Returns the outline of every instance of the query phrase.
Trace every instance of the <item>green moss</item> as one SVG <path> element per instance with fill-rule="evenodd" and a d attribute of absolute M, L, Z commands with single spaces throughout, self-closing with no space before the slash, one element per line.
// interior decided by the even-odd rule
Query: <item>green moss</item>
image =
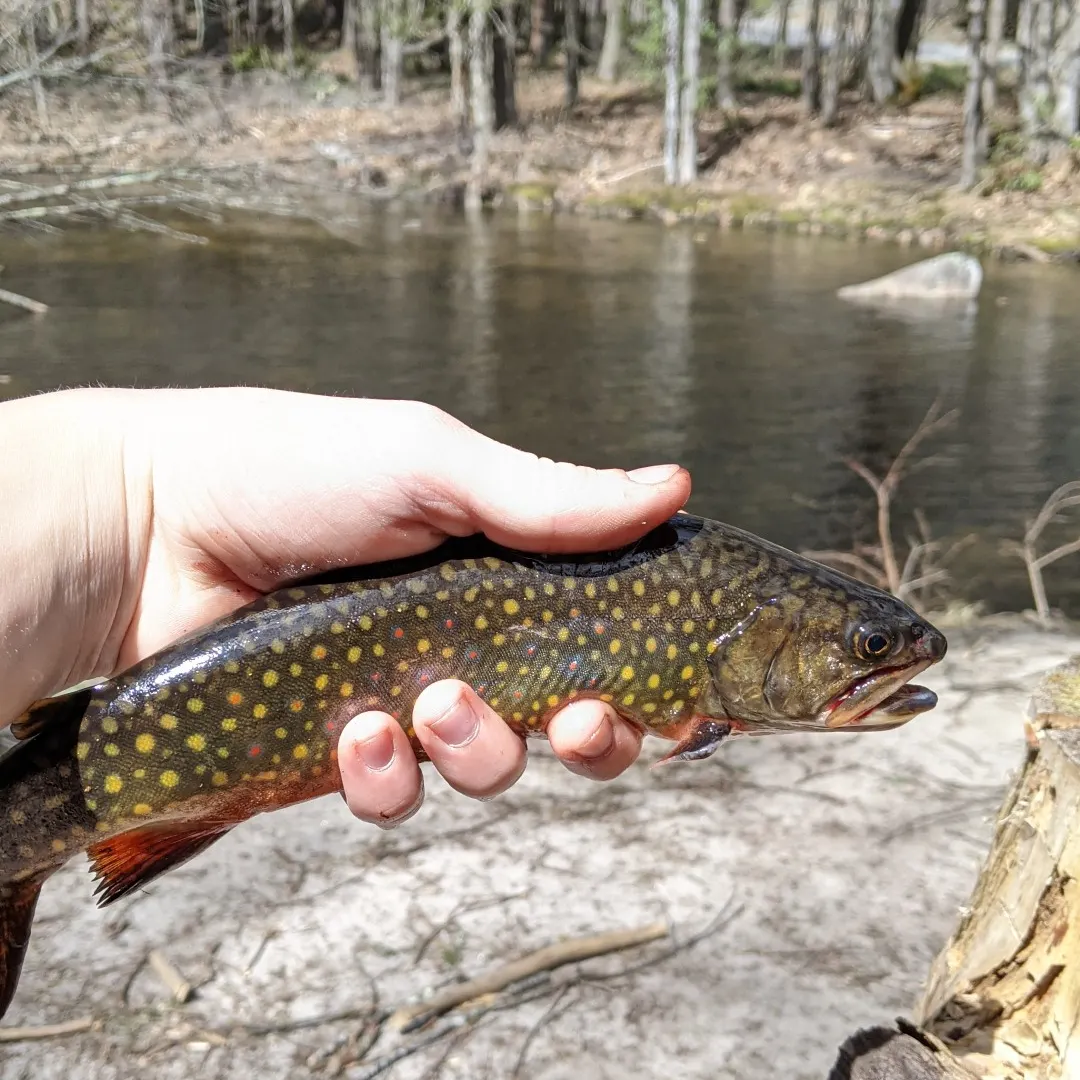
<path fill-rule="evenodd" d="M 511 185 L 507 188 L 507 194 L 522 201 L 538 203 L 545 203 L 554 197 L 557 186 L 554 182 L 530 182 Z"/>
<path fill-rule="evenodd" d="M 925 68 L 922 73 L 922 80 L 920 90 L 920 96 L 927 96 L 935 94 L 950 94 L 955 95 L 962 94 L 966 88 L 968 76 L 968 67 L 965 63 L 945 64 L 934 63 Z"/>
<path fill-rule="evenodd" d="M 1051 255 L 1070 255 L 1080 250 L 1080 236 L 1073 235 L 1069 236 L 1032 238 L 1028 242 L 1031 246 Z"/>
<path fill-rule="evenodd" d="M 730 197 L 726 201 L 726 208 L 733 218 L 740 221 L 753 214 L 757 214 L 774 211 L 776 205 L 775 201 L 764 196 L 748 193 L 740 193 Z"/>

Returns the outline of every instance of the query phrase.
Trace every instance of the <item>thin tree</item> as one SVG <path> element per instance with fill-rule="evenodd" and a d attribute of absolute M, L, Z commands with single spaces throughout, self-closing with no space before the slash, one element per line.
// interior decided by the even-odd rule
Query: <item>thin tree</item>
<path fill-rule="evenodd" d="M 493 80 L 494 105 L 495 109 L 494 122 L 495 131 L 517 123 L 516 99 L 515 95 L 516 25 L 513 0 L 503 0 L 501 11 L 496 17 L 498 31 L 493 38 L 493 55 L 494 59 Z"/>
<path fill-rule="evenodd" d="M 565 90 L 565 108 L 572 108 L 577 104 L 579 89 L 580 41 L 580 0 L 564 0 Z"/>
<path fill-rule="evenodd" d="M 255 44 L 258 39 L 260 12 L 259 0 L 248 0 L 248 15 L 247 36 L 249 44 Z M 347 0 L 343 18 L 347 15 L 349 10 L 353 8 L 353 30 L 355 34 L 355 0 Z M 356 48 L 354 43 L 351 49 Z"/>
<path fill-rule="evenodd" d="M 820 37 L 821 0 L 810 0 L 807 17 L 806 36 L 803 47 L 801 78 L 803 108 L 808 115 L 817 114 L 821 104 Z"/>
<path fill-rule="evenodd" d="M 896 88 L 895 77 L 896 26 L 894 0 L 875 0 L 871 17 L 870 45 L 867 66 L 867 75 L 873 101 L 877 104 L 883 104 L 893 97 Z"/>
<path fill-rule="evenodd" d="M 780 0 L 777 33 L 774 43 L 773 56 L 774 66 L 779 69 L 783 67 L 786 62 L 788 49 L 788 33 L 790 10 L 792 0 Z"/>
<path fill-rule="evenodd" d="M 988 0 L 985 34 L 984 65 L 984 77 L 982 91 L 982 105 L 984 118 L 988 118 L 996 108 L 1000 77 L 999 64 L 1000 47 L 1003 40 L 1007 7 L 1007 0 Z"/>
<path fill-rule="evenodd" d="M 492 53 L 492 36 L 488 0 L 474 0 L 469 19 L 469 62 L 473 124 L 473 147 L 469 179 L 466 187 L 465 202 L 467 210 L 478 210 L 482 204 L 483 186 L 487 171 L 494 125 L 492 77 L 493 58 Z"/>
<path fill-rule="evenodd" d="M 283 31 L 283 40 L 286 70 L 291 73 L 295 70 L 295 10 L 293 0 L 281 0 L 281 4 Z"/>
<path fill-rule="evenodd" d="M 533 0 L 531 7 L 530 25 L 530 52 L 539 67 L 546 67 L 550 60 L 550 55 L 554 42 L 554 0 Z"/>
<path fill-rule="evenodd" d="M 464 131 L 468 124 L 468 101 L 465 66 L 465 45 L 462 29 L 462 21 L 463 11 L 459 0 L 450 0 L 447 10 L 447 32 L 451 72 L 450 93 L 451 113 L 458 131 Z"/>
<path fill-rule="evenodd" d="M 402 0 L 383 0 L 380 24 L 380 36 L 382 68 L 382 84 L 384 103 L 389 107 L 400 106 L 404 57 L 404 16 Z"/>
<path fill-rule="evenodd" d="M 624 10 L 624 0 L 606 0 L 606 19 L 600 57 L 597 70 L 597 76 L 602 82 L 611 83 L 616 82 L 622 49 Z"/>
<path fill-rule="evenodd" d="M 88 50 L 91 32 L 90 0 L 75 0 L 76 43 L 79 54 L 85 54 Z"/>
<path fill-rule="evenodd" d="M 737 7 L 736 0 L 720 0 L 718 12 L 719 20 L 717 38 L 717 72 L 716 105 L 722 109 L 730 111 L 737 107 L 734 86 L 734 72 L 738 40 L 737 27 Z"/>
<path fill-rule="evenodd" d="M 925 4 L 923 0 L 901 0 L 900 10 L 896 18 L 896 42 L 894 55 L 896 59 L 902 59 L 917 52 L 919 36 Z"/>
<path fill-rule="evenodd" d="M 840 91 L 846 77 L 849 61 L 849 44 L 854 31 L 855 9 L 855 0 L 837 0 L 836 14 L 833 44 L 826 58 L 821 103 L 821 112 L 822 122 L 827 126 L 834 125 L 838 117 Z"/>
<path fill-rule="evenodd" d="M 678 164 L 678 182 L 682 185 L 688 185 L 697 178 L 697 101 L 699 89 L 699 82 L 702 0 L 686 0 L 683 42 L 683 74 L 681 100 Z"/>
<path fill-rule="evenodd" d="M 678 183 L 678 157 L 680 78 L 680 25 L 678 0 L 662 0 L 662 7 L 665 36 L 665 94 L 664 117 L 664 169 L 665 181 L 669 186 Z"/>
<path fill-rule="evenodd" d="M 173 43 L 171 14 L 167 0 L 143 0 L 141 13 L 143 34 L 147 49 L 150 89 L 150 96 L 157 108 L 164 108 L 168 106 L 168 100 L 166 95 L 167 77 L 166 57 L 172 50 Z"/>
<path fill-rule="evenodd" d="M 966 190 L 974 187 L 980 168 L 986 159 L 987 139 L 983 109 L 985 24 L 986 0 L 968 0 L 968 32 L 969 70 L 964 105 L 964 129 L 960 186 Z"/>
<path fill-rule="evenodd" d="M 357 76 L 361 91 L 371 93 L 381 88 L 381 71 L 379 59 L 379 37 L 380 33 L 379 0 L 354 0 L 359 4 L 357 50 L 356 59 Z"/>

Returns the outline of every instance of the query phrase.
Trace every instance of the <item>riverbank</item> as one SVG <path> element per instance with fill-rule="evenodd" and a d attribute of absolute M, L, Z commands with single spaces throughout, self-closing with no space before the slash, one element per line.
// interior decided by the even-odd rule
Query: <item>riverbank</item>
<path fill-rule="evenodd" d="M 597 979 L 574 982 L 575 967 L 555 973 L 530 1002 L 494 1011 L 399 1062 L 395 1078 L 645 1080 L 673 1073 L 690 1080 L 732 1076 L 745 1080 L 823 1080 L 841 1041 L 859 1027 L 909 1015 L 932 959 L 955 925 L 981 864 L 1010 775 L 1024 758 L 1024 712 L 1042 673 L 1080 651 L 1076 632 L 1036 630 L 1023 618 L 997 617 L 949 627 L 950 653 L 921 679 L 941 695 L 938 709 L 895 731 L 861 735 L 796 735 L 731 743 L 708 762 L 651 771 L 643 761 L 614 783 L 595 786 L 571 775 L 538 743 L 521 782 L 490 804 L 463 800 L 429 771 L 428 802 L 416 818 L 386 836 L 356 823 L 336 797 L 254 819 L 164 880 L 102 911 L 94 909 L 84 860 L 76 860 L 47 883 L 17 999 L 4 1024 L 35 1025 L 88 1018 L 94 1029 L 44 1041 L 0 1045 L 4 1074 L 55 1080 L 125 1080 L 136 1072 L 163 1080 L 197 1074 L 203 1078 L 374 1075 L 351 1061 L 366 1050 L 369 1063 L 431 1035 L 372 1031 L 368 1010 L 391 1009 L 437 986 L 478 974 L 562 938 L 669 921 L 678 944 L 711 926 L 712 932 L 662 960 L 668 941 L 584 965 Z M 177 1004 L 145 958 L 159 949 L 197 989 L 190 1002 Z M 658 741 L 648 741 L 645 762 L 663 752 Z"/>
<path fill-rule="evenodd" d="M 1025 165 L 1008 130 L 1000 130 L 984 180 L 974 193 L 956 191 L 961 135 L 960 71 L 930 68 L 908 91 L 909 104 L 881 111 L 849 102 L 833 130 L 803 119 L 790 73 L 745 78 L 737 117 L 706 109 L 701 116 L 699 140 L 701 177 L 691 189 L 667 189 L 662 186 L 662 104 L 658 88 L 630 80 L 611 86 L 584 77 L 580 105 L 569 113 L 561 106 L 561 72 L 521 69 L 518 88 L 520 127 L 499 132 L 493 141 L 486 197 L 491 204 L 532 210 L 707 223 L 723 228 L 759 227 L 887 241 L 934 250 L 948 247 L 1004 257 L 1056 261 L 1080 260 L 1080 147 L 1041 171 Z M 382 199 L 432 199 L 459 204 L 468 172 L 471 146 L 454 128 L 444 79 L 412 80 L 404 105 L 392 110 L 368 103 L 343 74 L 345 59 L 337 52 L 317 57 L 305 78 L 289 81 L 267 70 L 227 79 L 216 68 L 191 69 L 178 81 L 173 119 L 153 115 L 91 84 L 50 94 L 50 136 L 21 113 L 0 115 L 0 156 L 9 172 L 44 179 L 57 170 L 121 175 L 164 166 L 242 174 L 233 204 L 256 203 L 271 192 L 298 197 L 314 191 Z"/>

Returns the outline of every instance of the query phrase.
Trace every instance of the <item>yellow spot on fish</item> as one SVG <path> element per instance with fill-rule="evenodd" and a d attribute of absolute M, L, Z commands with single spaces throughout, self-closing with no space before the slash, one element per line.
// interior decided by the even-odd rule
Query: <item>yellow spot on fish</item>
<path fill-rule="evenodd" d="M 573 578 L 564 578 L 563 581 L 564 589 L 568 591 L 574 591 L 576 583 Z"/>
<path fill-rule="evenodd" d="M 636 696 L 632 693 L 627 693 L 622 699 L 622 704 L 625 706 L 629 706 L 633 705 Z"/>
<path fill-rule="evenodd" d="M 441 650 L 441 654 L 444 658 L 449 659 L 454 655 L 454 648 L 447 646 Z"/>
<path fill-rule="evenodd" d="M 154 736 L 147 732 L 139 734 L 136 738 L 135 743 L 135 748 L 139 753 L 148 754 L 152 752 L 156 744 Z"/>
<path fill-rule="evenodd" d="M 399 696 L 401 692 L 401 686 L 393 686 L 390 691 L 390 695 L 393 697 Z"/>
<path fill-rule="evenodd" d="M 634 669 L 628 665 L 623 667 L 621 673 L 621 677 L 625 682 L 633 679 L 635 674 Z"/>
<path fill-rule="evenodd" d="M 120 751 L 119 746 L 114 743 L 106 743 L 104 747 L 104 751 L 107 756 L 114 757 L 119 755 Z"/>
<path fill-rule="evenodd" d="M 252 710 L 253 717 L 257 719 L 264 719 L 268 711 L 266 704 L 259 703 L 254 706 Z"/>
<path fill-rule="evenodd" d="M 361 649 L 357 646 L 353 646 L 348 650 L 347 657 L 348 661 L 355 664 L 360 660 L 361 654 Z"/>
<path fill-rule="evenodd" d="M 683 667 L 680 674 L 683 680 L 689 680 L 693 675 L 695 670 L 693 666 L 688 664 Z"/>
<path fill-rule="evenodd" d="M 337 635 L 342 633 L 346 630 L 344 624 L 339 621 L 335 621 L 331 623 L 330 630 L 331 633 Z"/>
<path fill-rule="evenodd" d="M 146 775 L 146 768 L 136 768 L 133 773 L 134 778 L 139 779 L 144 779 Z"/>
<path fill-rule="evenodd" d="M 167 713 L 162 715 L 159 719 L 159 725 L 166 730 L 174 730 L 178 725 L 178 720 L 176 716 Z"/>
<path fill-rule="evenodd" d="M 570 630 L 566 627 L 560 627 L 557 633 L 557 638 L 560 642 L 564 642 L 568 640 L 570 635 Z"/>
<path fill-rule="evenodd" d="M 403 660 L 398 662 L 396 666 L 396 670 L 400 672 L 404 672 L 408 671 L 410 666 L 408 661 Z"/>
<path fill-rule="evenodd" d="M 591 598 L 595 598 L 596 594 L 596 588 L 594 583 L 590 582 L 585 584 L 585 593 L 587 597 Z"/>
<path fill-rule="evenodd" d="M 262 684 L 268 688 L 272 688 L 278 683 L 279 677 L 276 671 L 272 669 L 268 669 L 262 676 Z"/>
<path fill-rule="evenodd" d="M 229 751 L 227 747 L 219 747 L 216 752 L 219 757 L 226 760 L 229 756 Z"/>
<path fill-rule="evenodd" d="M 306 745 L 302 744 L 298 744 L 292 751 L 293 757 L 298 760 L 302 760 L 308 756 L 308 749 Z"/>
<path fill-rule="evenodd" d="M 475 620 L 475 628 L 482 631 L 488 627 L 488 620 L 484 615 L 480 615 Z"/>
<path fill-rule="evenodd" d="M 684 633 L 689 634 L 693 632 L 695 624 L 693 620 L 686 620 L 682 625 L 682 629 Z"/>
<path fill-rule="evenodd" d="M 329 677 L 327 674 L 323 673 L 316 677 L 314 681 L 314 686 L 316 690 L 321 691 L 328 685 Z"/>
<path fill-rule="evenodd" d="M 658 647 L 656 639 L 653 637 L 648 637 L 645 644 L 646 650 L 650 653 L 654 653 Z"/>
<path fill-rule="evenodd" d="M 279 639 L 274 639 L 271 643 L 270 647 L 272 652 L 276 654 L 280 654 L 284 653 L 286 647 L 285 642 Z"/>
<path fill-rule="evenodd" d="M 369 615 L 362 615 L 358 620 L 360 628 L 364 631 L 369 631 L 373 625 L 373 621 Z"/>
<path fill-rule="evenodd" d="M 194 733 L 187 737 L 186 744 L 192 751 L 201 752 L 206 748 L 206 739 L 202 734 Z"/>
<path fill-rule="evenodd" d="M 668 689 L 663 692 L 663 699 L 667 701 L 671 699 L 674 695 L 674 690 Z"/>
<path fill-rule="evenodd" d="M 613 639 L 609 644 L 609 650 L 612 655 L 617 654 L 623 645 L 619 639 Z"/>
<path fill-rule="evenodd" d="M 673 644 L 668 644 L 666 652 L 667 658 L 670 660 L 674 660 L 676 657 L 678 652 L 677 647 Z"/>
<path fill-rule="evenodd" d="M 526 665 L 521 665 L 519 668 L 518 674 L 522 676 L 529 674 L 529 667 Z"/>
<path fill-rule="evenodd" d="M 221 723 L 221 727 L 224 732 L 232 732 L 236 730 L 237 725 L 237 721 L 235 717 L 230 717 L 222 719 Z"/>
<path fill-rule="evenodd" d="M 211 779 L 211 783 L 215 786 L 223 786 L 228 783 L 228 774 L 220 770 L 213 773 Z"/>
<path fill-rule="evenodd" d="M 84 742 L 78 742 L 76 749 L 76 755 L 78 760 L 82 761 L 86 759 L 89 753 L 89 744 Z"/>
<path fill-rule="evenodd" d="M 101 728 L 107 734 L 116 734 L 118 730 L 119 726 L 116 720 L 111 717 L 107 717 L 102 720 Z"/>
<path fill-rule="evenodd" d="M 429 614 L 429 609 L 421 604 L 416 607 L 416 614 L 418 618 L 422 619 L 426 619 Z"/>
<path fill-rule="evenodd" d="M 314 660 L 321 661 L 325 659 L 328 651 L 325 645 L 321 644 L 317 644 L 311 648 L 311 655 Z"/>
<path fill-rule="evenodd" d="M 243 700 L 243 695 L 238 691 L 233 690 L 227 696 L 227 700 L 230 705 L 235 706 L 242 704 Z"/>
<path fill-rule="evenodd" d="M 121 777 L 115 774 L 106 775 L 104 782 L 104 789 L 107 794 L 116 795 L 122 790 L 123 784 Z"/>
<path fill-rule="evenodd" d="M 600 695 L 600 700 L 607 702 L 612 702 L 614 695 L 609 693 L 605 693 Z"/>
<path fill-rule="evenodd" d="M 525 586 L 524 592 L 526 599 L 531 601 L 536 599 L 536 593 L 535 589 L 530 586 Z"/>
<path fill-rule="evenodd" d="M 493 557 L 485 557 L 483 561 L 486 567 L 492 570 L 498 570 L 501 565 L 500 560 Z"/>
<path fill-rule="evenodd" d="M 496 665 L 496 671 L 501 674 L 506 672 L 508 669 L 508 663 L 504 660 L 500 660 Z"/>
<path fill-rule="evenodd" d="M 553 611 L 545 609 L 542 613 L 542 620 L 545 622 L 549 622 L 553 620 L 554 616 Z"/>
<path fill-rule="evenodd" d="M 503 609 L 507 614 L 512 615 L 518 613 L 520 606 L 517 600 L 509 598 L 503 601 Z"/>
<path fill-rule="evenodd" d="M 678 606 L 680 599 L 680 591 L 672 589 L 668 594 L 667 599 L 669 605 L 673 607 Z"/>
<path fill-rule="evenodd" d="M 550 708 L 558 705 L 560 699 L 559 699 L 558 695 L 552 694 L 547 697 L 547 704 Z"/>
<path fill-rule="evenodd" d="M 61 853 L 65 851 L 66 847 L 66 844 L 64 840 L 58 838 L 51 841 L 51 846 L 53 851 L 57 853 Z"/>
<path fill-rule="evenodd" d="M 450 565 L 444 564 L 439 568 L 440 577 L 449 582 L 453 582 L 456 578 L 457 575 L 455 570 Z"/>
<path fill-rule="evenodd" d="M 174 770 L 166 770 L 160 774 L 159 781 L 161 785 L 167 788 L 172 788 L 178 785 L 179 780 L 179 776 Z"/>
<path fill-rule="evenodd" d="M 132 811 L 133 815 L 138 816 L 147 816 L 152 813 L 152 808 L 150 804 L 144 803 L 138 803 L 133 806 Z"/>
<path fill-rule="evenodd" d="M 284 739 L 287 737 L 288 733 L 287 729 L 283 727 L 279 727 L 274 731 L 275 736 L 279 739 Z"/>
<path fill-rule="evenodd" d="M 681 698 L 673 702 L 671 707 L 673 711 L 679 711 L 684 707 L 684 702 Z"/>
<path fill-rule="evenodd" d="M 229 660 L 223 665 L 225 671 L 231 674 L 235 674 L 239 672 L 240 666 L 236 660 Z M 144 803 L 139 805 L 145 805 Z"/>
<path fill-rule="evenodd" d="M 303 672 L 302 666 L 298 663 L 295 662 L 290 665 L 289 671 L 291 676 L 296 677 L 300 677 Z"/>
<path fill-rule="evenodd" d="M 502 633 L 496 633 L 492 639 L 494 646 L 501 646 L 505 643 L 506 639 L 506 635 Z"/>
<path fill-rule="evenodd" d="M 660 681 L 660 675 L 655 673 L 648 676 L 647 684 L 650 689 L 655 689 L 659 687 Z"/>
<path fill-rule="evenodd" d="M 373 647 L 373 654 L 377 657 L 382 657 L 385 653 L 385 649 L 381 643 L 376 643 Z"/>
<path fill-rule="evenodd" d="M 20 809 L 13 809 L 9 815 L 10 821 L 15 825 L 21 825 L 25 823 L 26 819 L 26 815 L 24 811 Z"/>

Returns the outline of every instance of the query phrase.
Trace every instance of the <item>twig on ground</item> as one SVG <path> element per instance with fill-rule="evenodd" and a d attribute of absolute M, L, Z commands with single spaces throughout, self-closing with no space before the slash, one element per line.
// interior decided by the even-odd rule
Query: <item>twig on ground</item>
<path fill-rule="evenodd" d="M 514 894 L 485 899 L 467 904 L 458 904 L 445 920 L 433 927 L 429 934 L 422 940 L 414 955 L 413 960 L 414 965 L 419 963 L 434 941 L 458 919 L 463 915 L 492 907 L 499 906 L 512 900 L 519 899 L 528 894 L 523 891 Z"/>
<path fill-rule="evenodd" d="M 194 992 L 191 984 L 161 951 L 156 949 L 150 951 L 147 958 L 150 967 L 170 991 L 175 1001 L 179 1004 L 184 1004 L 190 1000 Z"/>
<path fill-rule="evenodd" d="M 49 309 L 47 304 L 8 290 L 0 289 L 0 301 L 29 311 L 35 314 L 45 314 Z"/>
<path fill-rule="evenodd" d="M 427 1001 L 400 1008 L 390 1017 L 389 1025 L 406 1033 L 415 1030 L 440 1015 L 462 1004 L 499 991 L 528 977 L 572 963 L 654 941 L 669 935 L 670 930 L 666 923 L 655 923 L 636 929 L 615 931 L 562 941 L 543 948 L 473 979 L 451 986 Z"/>
<path fill-rule="evenodd" d="M 285 1033 L 342 1021 L 362 1019 L 380 1023 L 387 1017 L 377 1015 L 370 1004 L 363 1007 L 353 1007 L 315 1015 L 294 1020 L 286 1020 L 278 1022 L 245 1025 L 241 1030 L 250 1035 L 257 1036 Z"/>
<path fill-rule="evenodd" d="M 98 1029 L 101 1024 L 90 1016 L 50 1025 L 20 1027 L 0 1028 L 0 1043 L 40 1040 L 76 1034 Z"/>
<path fill-rule="evenodd" d="M 528 1051 L 537 1036 L 546 1024 L 550 1022 L 566 1011 L 576 1003 L 576 999 L 572 1000 L 569 1004 L 561 1009 L 559 1007 L 563 1001 L 574 988 L 575 984 L 568 983 L 557 993 L 549 1006 L 530 1029 L 522 1043 L 518 1056 L 511 1074 L 511 1080 L 515 1080 L 519 1076 L 527 1058 Z"/>

